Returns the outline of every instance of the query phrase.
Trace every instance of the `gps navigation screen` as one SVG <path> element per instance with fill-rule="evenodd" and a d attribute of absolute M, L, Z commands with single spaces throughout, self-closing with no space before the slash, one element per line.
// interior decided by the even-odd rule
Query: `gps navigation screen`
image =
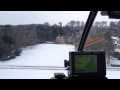
<path fill-rule="evenodd" d="M 87 73 L 93 72 L 97 72 L 97 55 L 75 55 L 74 59 L 75 61 L 75 73 L 86 73 L 89 72 Z"/>

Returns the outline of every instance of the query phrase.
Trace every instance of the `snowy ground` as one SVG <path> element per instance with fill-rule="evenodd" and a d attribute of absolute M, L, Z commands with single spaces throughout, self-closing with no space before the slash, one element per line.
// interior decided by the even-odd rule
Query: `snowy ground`
<path fill-rule="evenodd" d="M 106 74 L 107 78 L 110 79 L 120 79 L 120 71 L 107 71 Z"/>
<path fill-rule="evenodd" d="M 118 58 L 114 58 L 110 60 L 111 64 L 114 65 L 120 65 L 120 60 L 116 59 Z"/>
<path fill-rule="evenodd" d="M 24 49 L 21 55 L 21 56 L 18 57 L 9 61 L 1 62 L 0 61 L 0 65 L 17 65 L 34 66 L 62 66 L 63 68 L 64 64 L 64 60 L 67 59 L 68 61 L 69 55 L 69 51 L 74 51 L 74 46 L 70 45 L 65 45 L 49 44 L 40 44 L 42 45 L 38 45 L 31 47 L 27 47 L 29 48 Z M 28 79 L 48 79 L 54 76 L 54 73 L 58 72 L 62 72 L 66 74 L 67 76 L 67 72 L 65 71 L 53 71 L 53 70 L 51 71 L 47 70 L 49 71 L 41 70 L 15 70 L 9 69 L 11 70 L 5 69 L 0 69 L 0 78 L 3 79 L 7 78 L 8 79 L 25 79 L 23 78 Z"/>
<path fill-rule="evenodd" d="M 41 45 L 37 45 L 32 47 L 27 47 L 26 50 L 25 48 L 21 54 L 22 55 L 18 57 L 9 61 L 4 62 L 0 62 L 0 65 L 17 65 L 34 66 L 51 66 L 49 65 L 56 66 L 64 66 L 64 60 L 69 58 L 69 51 L 73 51 L 75 50 L 74 46 L 70 45 L 65 45 L 49 44 L 39 44 Z M 29 70 L 25 69 L 21 70 L 21 69 L 16 70 L 8 69 L 0 69 L 0 79 L 49 79 L 54 76 L 54 73 L 61 72 L 65 73 L 65 75 L 67 75 L 67 71 L 55 71 L 51 70 L 53 71 L 47 70 Z M 118 71 L 107 71 L 107 75 L 106 76 L 111 79 L 120 79 L 120 72 Z"/>

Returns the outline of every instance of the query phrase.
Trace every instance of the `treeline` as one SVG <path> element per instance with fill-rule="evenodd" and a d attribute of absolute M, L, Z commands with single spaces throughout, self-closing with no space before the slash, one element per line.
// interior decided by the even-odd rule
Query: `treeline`
<path fill-rule="evenodd" d="M 112 37 L 116 37 L 120 38 L 120 23 L 119 25 L 120 21 L 116 22 L 110 22 L 108 26 L 107 23 L 108 22 L 103 21 L 101 22 L 95 22 L 91 29 L 91 30 L 87 39 L 88 40 L 92 39 L 93 38 L 97 38 L 99 40 L 104 39 L 104 41 L 99 43 L 94 44 L 86 48 L 88 51 L 88 49 L 93 50 L 103 50 L 107 52 L 109 51 L 107 50 L 111 50 L 114 51 L 116 45 L 112 39 L 111 37 L 114 36 Z"/>
<path fill-rule="evenodd" d="M 51 25 L 47 22 L 43 24 L 38 24 L 22 25 L 0 25 L 0 60 L 4 61 L 7 60 L 14 58 L 17 56 L 19 56 L 22 51 L 23 46 L 24 47 L 33 45 L 38 44 L 45 43 L 46 41 L 50 41 L 55 42 L 57 36 L 60 35 L 69 35 L 74 34 L 73 28 L 74 26 L 74 22 L 69 23 L 69 25 L 62 26 L 62 24 L 60 21 L 57 26 L 57 24 Z"/>
<path fill-rule="evenodd" d="M 20 25 L 16 26 L 6 25 L 1 25 L 0 28 L 0 60 L 7 60 L 12 58 L 16 58 L 14 57 L 19 56 L 22 51 L 22 49 L 20 48 L 25 47 L 30 45 L 34 45 L 38 43 L 39 43 L 39 41 L 36 35 L 37 34 L 35 28 L 34 30 L 34 25 Z"/>
<path fill-rule="evenodd" d="M 102 50 L 105 51 L 108 58 L 107 64 L 108 63 L 110 63 L 110 56 L 112 56 L 116 58 L 119 58 L 120 56 L 120 52 L 119 55 L 115 55 L 117 54 L 115 53 L 119 54 L 116 52 L 115 51 L 115 50 L 117 46 L 118 45 L 114 42 L 118 42 L 117 41 L 112 39 L 111 37 L 116 37 L 120 38 L 120 21 L 116 22 L 110 22 L 108 26 L 107 23 L 108 22 L 103 21 L 101 22 L 95 22 L 91 29 L 91 30 L 87 39 L 87 41 L 92 40 L 90 39 L 96 38 L 98 41 L 104 39 L 104 40 L 98 43 L 96 43 L 92 45 L 85 48 L 83 49 L 86 50 L 90 51 L 92 50 L 96 50 L 94 51 L 98 50 Z"/>
<path fill-rule="evenodd" d="M 70 36 L 74 37 L 75 41 L 78 42 L 80 41 L 80 37 L 82 36 L 82 32 L 83 32 L 85 26 L 85 22 L 75 21 L 73 20 L 64 25 L 60 22 L 57 24 L 51 25 L 47 22 L 43 24 L 38 24 L 20 25 L 0 25 L 0 60 L 7 60 L 12 58 L 16 58 L 14 57 L 19 56 L 22 51 L 23 46 L 24 47 L 33 45 L 37 44 L 46 43 L 44 42 L 49 41 L 56 42 L 56 38 L 58 35 L 63 36 Z M 100 37 L 101 36 L 97 34 L 99 34 L 103 35 L 103 33 L 106 33 L 110 31 L 111 30 L 116 31 L 116 32 L 120 31 L 119 28 L 120 24 L 118 22 L 117 24 L 116 23 L 111 22 L 110 25 L 107 25 L 107 22 L 103 21 L 104 22 L 95 22 L 90 33 L 89 38 L 92 38 L 98 36 Z M 116 24 L 117 25 L 117 29 L 116 28 Z M 111 35 L 109 34 L 110 37 L 113 33 Z M 87 48 L 90 49 L 90 48 L 91 47 Z M 92 45 L 91 48 L 92 50 Z M 118 36 L 118 33 L 117 34 Z"/>

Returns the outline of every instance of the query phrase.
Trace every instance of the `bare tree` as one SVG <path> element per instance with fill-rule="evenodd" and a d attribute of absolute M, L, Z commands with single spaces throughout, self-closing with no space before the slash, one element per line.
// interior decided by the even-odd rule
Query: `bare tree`
<path fill-rule="evenodd" d="M 59 26 L 62 27 L 62 22 L 59 22 Z"/>
<path fill-rule="evenodd" d="M 81 23 L 81 27 L 82 25 L 84 28 L 85 24 L 83 20 Z"/>
<path fill-rule="evenodd" d="M 74 28 L 76 21 L 73 21 L 73 19 L 70 23 L 71 27 Z"/>
<path fill-rule="evenodd" d="M 77 21 L 76 24 L 77 27 L 80 27 L 80 21 Z"/>
<path fill-rule="evenodd" d="M 101 24 L 101 28 L 106 28 L 107 24 L 107 22 L 106 21 L 102 21 Z"/>
<path fill-rule="evenodd" d="M 51 25 L 47 22 L 45 22 L 44 25 L 49 26 Z"/>

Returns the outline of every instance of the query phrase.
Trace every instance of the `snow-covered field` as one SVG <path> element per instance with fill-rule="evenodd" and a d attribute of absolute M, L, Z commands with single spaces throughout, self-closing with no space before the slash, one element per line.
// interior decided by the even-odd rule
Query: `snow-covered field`
<path fill-rule="evenodd" d="M 69 51 L 73 51 L 75 50 L 74 46 L 70 45 L 65 45 L 49 44 L 41 44 L 33 46 L 32 46 L 25 48 L 21 54 L 21 56 L 17 57 L 16 58 L 9 61 L 1 62 L 0 61 L 0 65 L 17 65 L 34 66 L 52 66 L 50 65 L 55 66 L 64 66 L 64 60 L 69 58 Z M 48 70 L 37 70 L 19 69 L 15 70 L 17 69 L 12 70 L 14 69 L 0 69 L 0 79 L 49 79 L 53 77 L 54 75 L 54 73 L 61 72 L 65 73 L 65 75 L 67 75 L 67 71 L 56 71 L 50 70 L 52 71 Z M 120 72 L 118 71 L 107 71 L 107 77 L 111 79 L 120 79 Z"/>
<path fill-rule="evenodd" d="M 107 71 L 106 74 L 107 78 L 110 79 L 120 79 L 120 71 Z"/>
<path fill-rule="evenodd" d="M 68 61 L 69 55 L 69 51 L 74 51 L 74 46 L 70 45 L 65 45 L 49 44 L 39 44 L 41 45 L 36 45 L 32 47 L 32 46 L 25 48 L 21 54 L 21 56 L 16 57 L 16 58 L 9 61 L 1 62 L 0 61 L 0 65 L 16 65 L 33 66 L 62 66 L 63 68 L 64 64 L 64 60 L 67 59 Z M 21 69 L 16 70 L 10 69 L 0 69 L 0 78 L 3 79 L 7 79 L 5 78 L 10 79 L 48 79 L 53 77 L 54 75 L 54 73 L 58 72 L 62 72 L 66 74 L 67 76 L 67 71 L 56 71 L 50 70 L 52 71 L 48 70 L 29 70 L 25 69 L 21 70 Z"/>
<path fill-rule="evenodd" d="M 21 65 L 32 66 L 36 66 L 34 65 L 38 66 L 40 65 L 41 66 L 47 66 L 45 65 L 50 66 L 50 65 L 55 66 L 64 66 L 64 60 L 69 58 L 69 51 L 74 51 L 74 46 L 70 45 L 65 45 L 49 44 L 39 44 L 32 47 L 32 46 L 26 48 L 22 51 L 21 56 L 16 57 L 16 58 L 9 61 L 3 62 L 5 63 L 1 62 L 0 61 L 0 65 Z"/>

